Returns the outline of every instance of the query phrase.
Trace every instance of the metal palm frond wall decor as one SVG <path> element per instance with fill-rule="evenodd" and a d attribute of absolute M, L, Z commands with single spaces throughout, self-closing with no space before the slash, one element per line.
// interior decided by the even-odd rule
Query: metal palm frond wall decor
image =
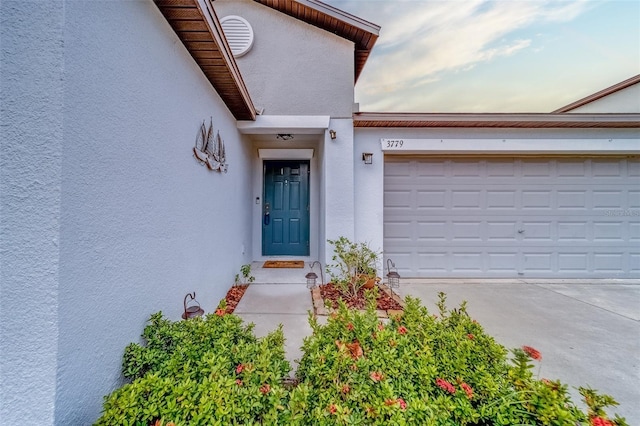
<path fill-rule="evenodd" d="M 221 172 L 227 172 L 228 165 L 226 161 L 226 157 L 224 143 L 218 131 L 214 134 L 213 126 L 211 117 L 210 123 L 208 129 L 205 125 L 204 119 L 199 129 L 193 150 L 195 158 L 203 165 L 206 165 L 209 170 Z"/>

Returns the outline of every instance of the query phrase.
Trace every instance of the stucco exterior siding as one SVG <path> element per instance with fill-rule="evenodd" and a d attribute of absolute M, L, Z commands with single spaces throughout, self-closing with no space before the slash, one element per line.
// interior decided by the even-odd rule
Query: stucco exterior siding
<path fill-rule="evenodd" d="M 569 113 L 636 113 L 640 112 L 640 84 L 636 84 L 626 88 L 571 110 Z"/>
<path fill-rule="evenodd" d="M 180 319 L 184 294 L 193 290 L 205 311 L 212 311 L 232 283 L 241 265 L 251 260 L 250 174 L 250 145 L 238 131 L 234 119 L 152 1 L 72 2 L 3 2 L 3 123 L 2 174 L 2 397 L 0 416 L 3 424 L 91 424 L 100 414 L 103 396 L 122 384 L 121 361 L 125 345 L 138 339 L 149 315 L 161 309 L 170 319 Z M 229 173 L 210 172 L 196 161 L 191 152 L 200 123 L 210 117 L 225 142 Z"/>
<path fill-rule="evenodd" d="M 52 424 L 54 419 L 58 326 L 57 300 L 60 268 L 59 243 L 61 184 L 61 168 L 63 149 L 63 78 L 64 62 L 63 41 L 64 9 L 61 1 L 38 2 L 4 1 L 0 3 L 0 36 L 2 40 L 2 77 L 0 81 L 0 309 L 0 424 Z"/>
<path fill-rule="evenodd" d="M 264 108 L 265 115 L 329 115 L 333 117 L 351 117 L 354 93 L 353 81 L 354 71 L 353 57 L 354 53 L 354 43 L 249 0 L 234 1 L 224 0 L 215 0 L 214 5 L 219 18 L 231 15 L 239 15 L 249 22 L 253 29 L 255 37 L 252 50 L 236 60 L 255 105 L 258 110 Z"/>

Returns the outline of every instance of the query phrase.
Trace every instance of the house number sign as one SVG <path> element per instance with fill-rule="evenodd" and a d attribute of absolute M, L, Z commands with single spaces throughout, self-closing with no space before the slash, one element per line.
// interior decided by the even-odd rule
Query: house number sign
<path fill-rule="evenodd" d="M 401 150 L 406 149 L 405 146 L 405 140 L 403 139 L 388 139 L 382 138 L 381 141 L 381 147 L 383 151 L 390 150 Z"/>

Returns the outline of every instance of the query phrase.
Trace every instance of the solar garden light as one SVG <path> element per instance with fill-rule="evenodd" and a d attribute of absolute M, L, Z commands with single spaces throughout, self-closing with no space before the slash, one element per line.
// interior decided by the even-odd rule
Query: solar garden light
<path fill-rule="evenodd" d="M 398 289 L 400 285 L 400 276 L 398 273 L 394 263 L 391 259 L 387 259 L 387 267 L 388 271 L 387 278 L 387 284 L 391 290 L 392 294 L 394 288 Z"/>
<path fill-rule="evenodd" d="M 321 277 L 321 284 L 324 284 L 324 280 L 323 276 L 322 267 L 321 263 L 319 261 L 315 261 L 309 264 L 311 271 L 305 275 L 307 288 L 312 289 L 316 287 L 316 281 L 318 277 L 316 273 L 312 271 L 314 270 L 313 269 L 316 264 L 320 267 Z"/>
<path fill-rule="evenodd" d="M 192 293 L 187 293 L 183 301 L 184 311 L 182 315 L 182 319 L 187 319 L 203 315 L 204 311 L 200 306 L 199 302 L 195 299 L 196 293 L 194 292 Z M 187 306 L 187 298 L 190 298 L 190 306 Z"/>

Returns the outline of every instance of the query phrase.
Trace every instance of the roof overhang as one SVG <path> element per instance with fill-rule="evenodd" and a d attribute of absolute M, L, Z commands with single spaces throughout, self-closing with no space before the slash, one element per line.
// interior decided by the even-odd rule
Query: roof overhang
<path fill-rule="evenodd" d="M 290 16 L 351 41 L 355 44 L 355 71 L 354 82 L 358 79 L 374 45 L 379 35 L 380 26 L 374 24 L 326 4 L 318 0 L 253 0 L 259 3 L 286 14 Z"/>
<path fill-rule="evenodd" d="M 432 113 L 392 113 L 363 112 L 354 114 L 354 127 L 363 128 L 446 128 L 450 127 L 465 128 L 640 128 L 640 114 L 552 114 L 545 113 L 527 114 L 487 113 L 483 114 L 465 113 L 450 113 L 446 114 Z"/>
<path fill-rule="evenodd" d="M 155 3 L 223 101 L 237 120 L 254 120 L 256 116 L 256 111 L 229 46 L 224 36 L 222 28 L 210 0 L 154 0 Z"/>

